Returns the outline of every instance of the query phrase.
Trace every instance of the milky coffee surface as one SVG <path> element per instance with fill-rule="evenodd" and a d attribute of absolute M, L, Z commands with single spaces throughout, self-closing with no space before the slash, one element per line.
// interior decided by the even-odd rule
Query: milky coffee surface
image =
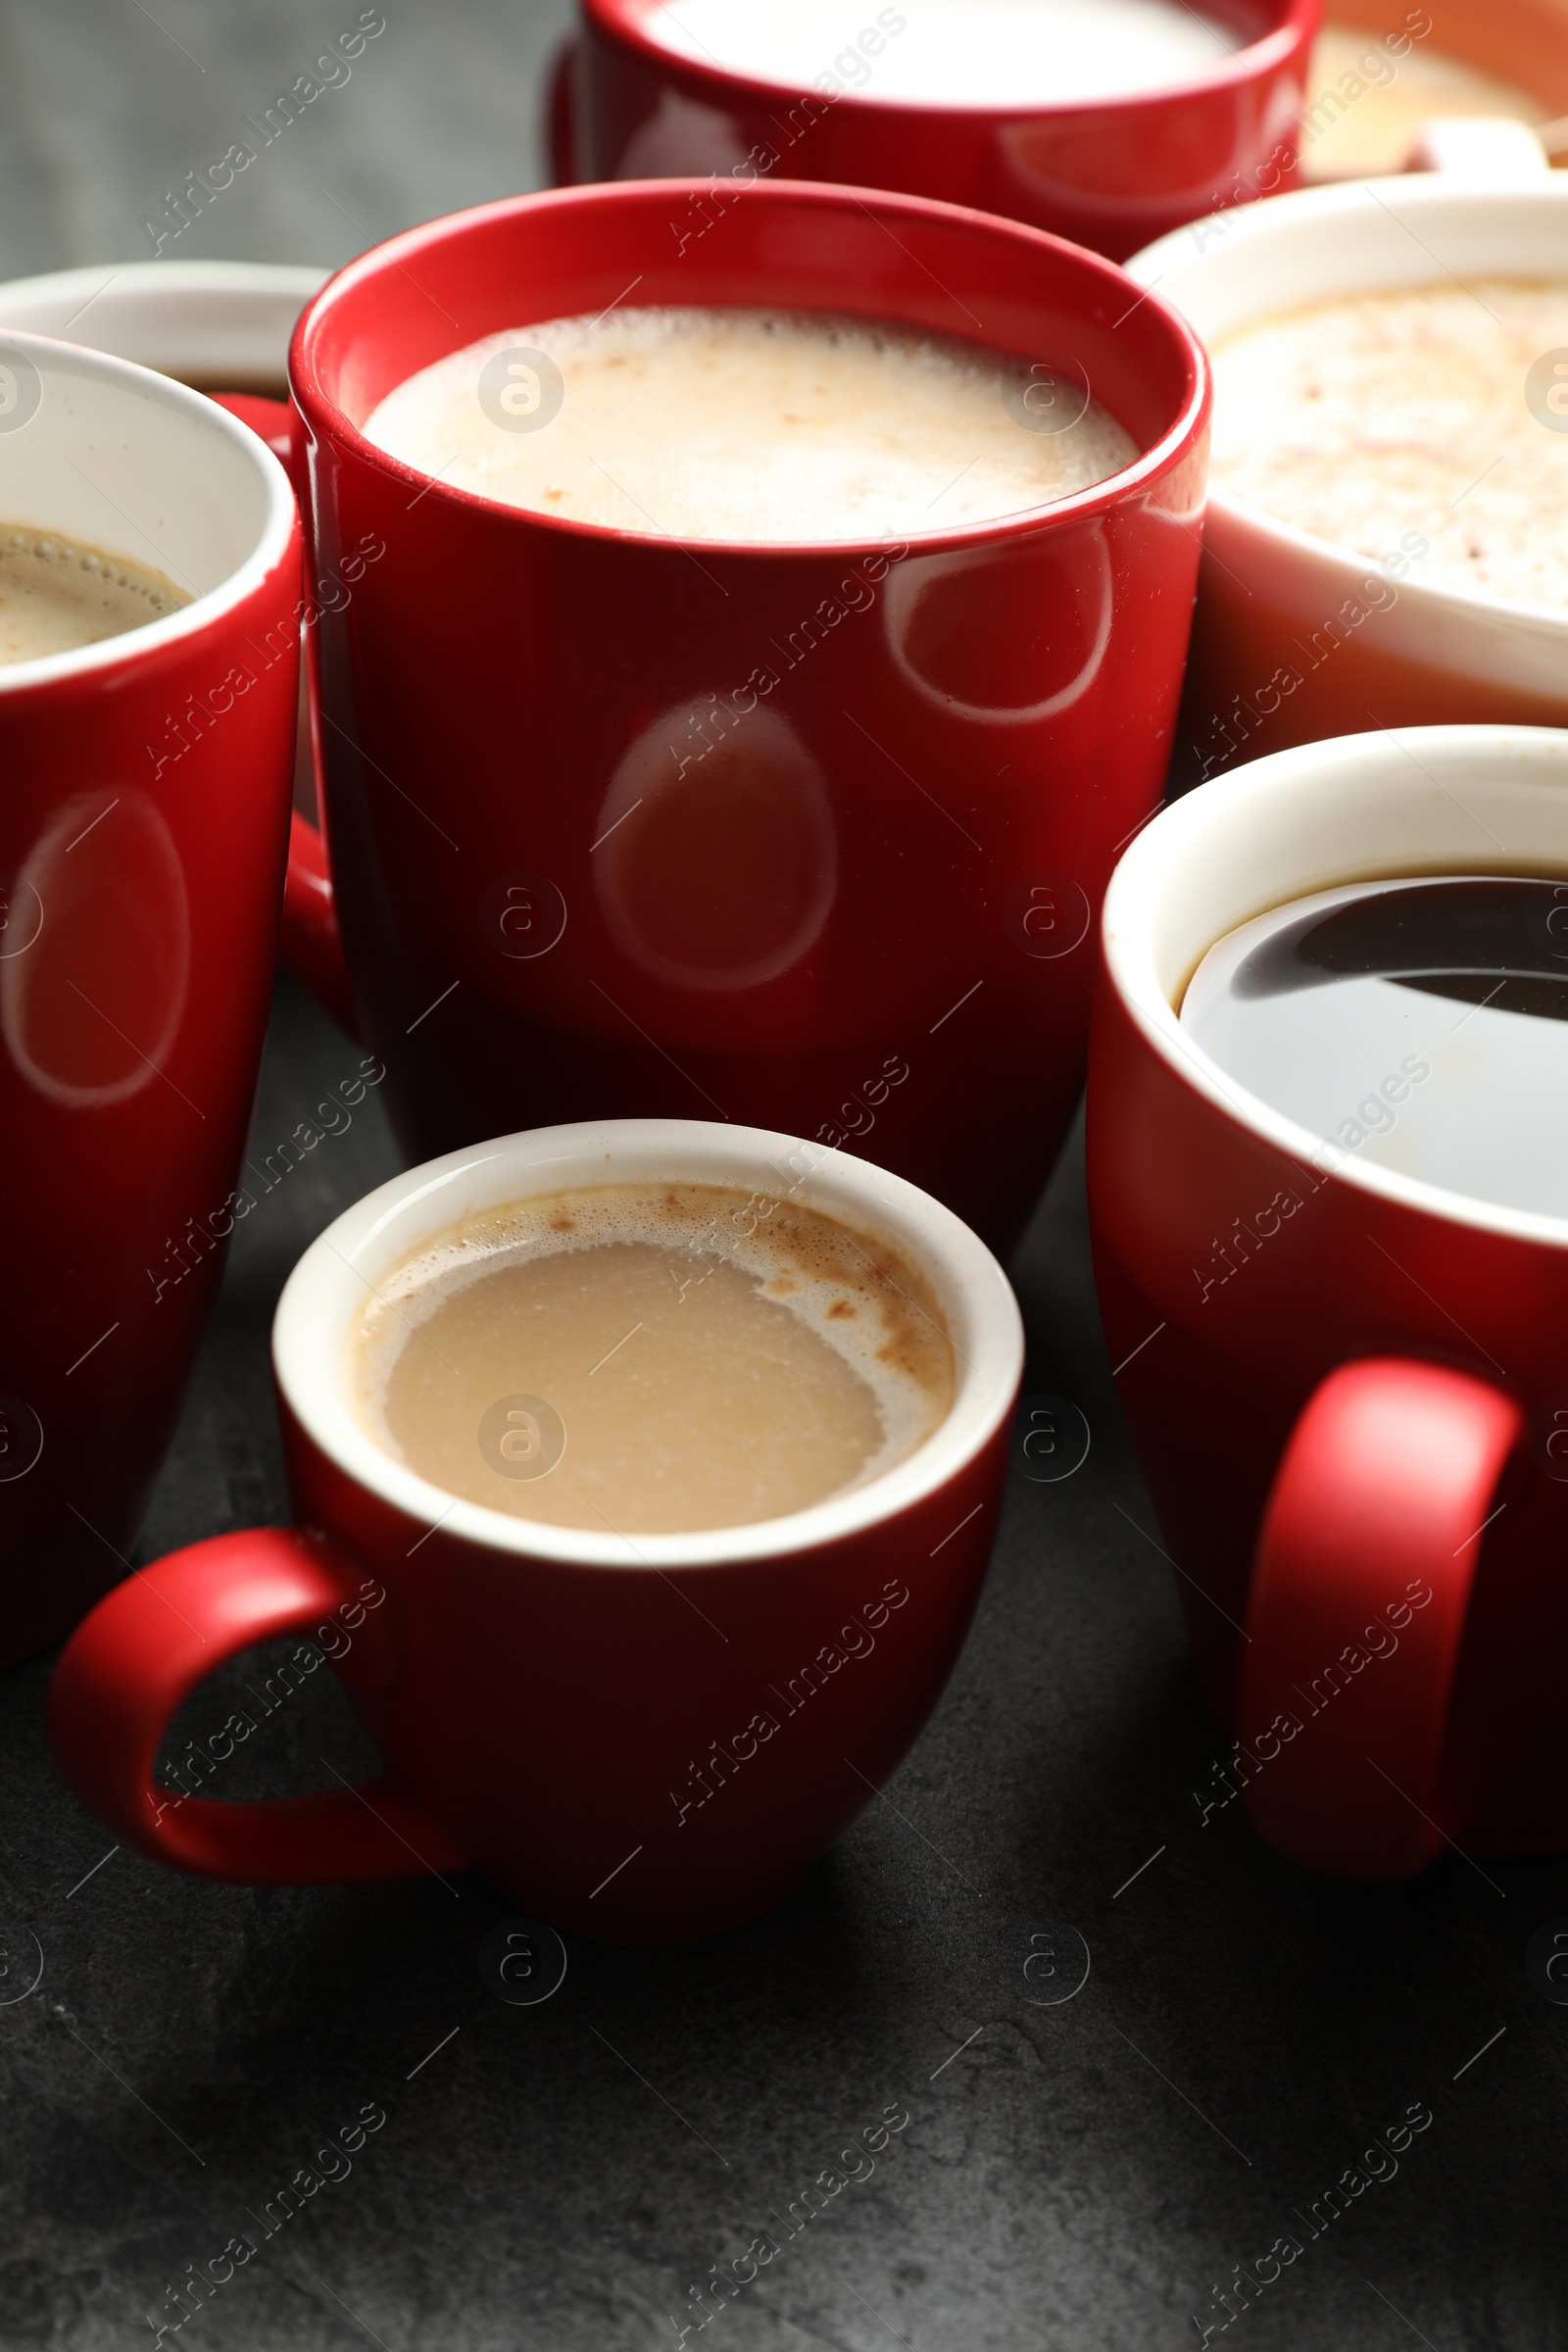
<path fill-rule="evenodd" d="M 858 318 L 750 309 L 621 308 L 599 319 L 566 318 L 514 327 L 448 357 L 396 386 L 365 422 L 367 438 L 416 467 L 502 503 L 624 531 L 698 540 L 784 543 L 907 537 L 973 524 L 1056 500 L 1124 468 L 1139 451 L 1119 422 L 1069 377 L 1031 378 L 1030 366 L 984 345 Z M 493 368 L 515 366 L 515 381 L 496 383 Z"/>
<path fill-rule="evenodd" d="M 1378 561 L 1410 532 L 1430 542 L 1430 554 L 1410 566 L 1411 580 L 1561 609 L 1568 606 L 1568 375 L 1527 385 L 1538 363 L 1568 346 L 1568 283 L 1493 278 L 1372 292 L 1285 313 L 1216 340 L 1212 479 L 1232 495 L 1306 531 Z M 1538 412 L 1555 387 L 1558 409 Z"/>
<path fill-rule="evenodd" d="M 188 595 L 161 574 L 59 534 L 0 521 L 0 665 L 10 665 L 71 651 L 146 624 L 190 603 Z"/>
<path fill-rule="evenodd" d="M 787 1200 L 761 1201 L 720 1186 L 611 1186 L 549 1196 L 486 1213 L 441 1235 L 379 1284 L 349 1340 L 349 1394 L 375 1443 L 448 1494 L 524 1518 L 628 1535 L 720 1528 L 782 1516 L 862 1484 L 907 1457 L 947 1415 L 955 1391 L 954 1353 L 939 1307 L 919 1270 L 887 1242 Z"/>
<path fill-rule="evenodd" d="M 1145 92 L 1199 78 L 1242 44 L 1242 35 L 1213 18 L 1170 0 L 900 0 L 900 6 L 876 9 L 866 0 L 790 0 L 786 7 L 760 0 L 674 0 L 651 13 L 644 28 L 653 40 L 682 56 L 762 80 L 864 98 L 946 107 L 1041 108 L 1069 101 Z"/>

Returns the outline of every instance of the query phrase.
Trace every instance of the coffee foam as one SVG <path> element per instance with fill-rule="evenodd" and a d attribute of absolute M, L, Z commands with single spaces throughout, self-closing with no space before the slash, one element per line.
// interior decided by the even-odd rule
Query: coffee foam
<path fill-rule="evenodd" d="M 1212 348 L 1215 399 L 1211 466 L 1213 483 L 1282 521 L 1376 561 L 1403 549 L 1398 570 L 1424 585 L 1471 590 L 1560 610 L 1568 607 L 1568 435 L 1530 394 L 1535 371 L 1568 344 L 1568 282 L 1496 278 L 1374 291 L 1280 314 L 1217 338 Z"/>
<path fill-rule="evenodd" d="M 60 534 L 0 522 L 0 665 L 10 665 L 75 649 L 149 623 L 189 604 L 189 596 L 160 573 Z"/>
<path fill-rule="evenodd" d="M 1037 107 L 1155 90 L 1201 76 L 1243 44 L 1243 34 L 1195 9 L 1158 0 L 901 0 L 901 6 L 876 8 L 873 0 L 789 0 L 788 7 L 760 5 L 757 0 L 675 0 L 651 12 L 641 25 L 648 37 L 676 54 L 777 84 L 938 107 Z"/>
<path fill-rule="evenodd" d="M 907 1457 L 947 1416 L 955 1392 L 954 1351 L 940 1305 L 921 1272 L 892 1242 L 797 1203 L 723 1187 L 673 1184 L 584 1188 L 518 1201 L 464 1221 L 433 1238 L 382 1279 L 347 1343 L 352 1405 L 376 1443 L 399 1459 L 402 1451 L 386 1421 L 385 1401 L 394 1366 L 410 1339 L 455 1295 L 506 1266 L 628 1243 L 650 1247 L 672 1258 L 695 1286 L 718 1262 L 756 1280 L 763 1298 L 789 1310 L 869 1389 L 883 1431 L 882 1443 L 841 1494 L 862 1487 Z"/>
<path fill-rule="evenodd" d="M 864 318 L 785 310 L 620 307 L 600 318 L 564 318 L 509 328 L 439 361 L 397 385 L 365 421 L 367 439 L 447 484 L 538 513 L 636 534 L 770 544 L 907 538 L 1023 513 L 1089 487 L 1134 463 L 1139 449 L 1120 423 L 1069 374 L 1042 381 L 1028 361 L 971 341 Z M 517 357 L 520 416 L 509 423 L 485 369 L 510 356 Z"/>

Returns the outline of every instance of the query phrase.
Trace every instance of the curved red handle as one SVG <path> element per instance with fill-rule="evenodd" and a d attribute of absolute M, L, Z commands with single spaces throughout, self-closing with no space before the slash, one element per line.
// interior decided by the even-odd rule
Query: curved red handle
<path fill-rule="evenodd" d="M 1302 1412 L 1274 1481 L 1255 1553 L 1239 1692 L 1240 1774 L 1252 1825 L 1281 1852 L 1317 1870 L 1356 1880 L 1399 1879 L 1425 1868 L 1463 1826 L 1464 1806 L 1445 1782 L 1445 1751 L 1454 1678 L 1482 1546 L 1500 1476 L 1526 1426 L 1518 1406 L 1485 1381 L 1431 1365 L 1390 1357 L 1344 1366 L 1325 1379 Z"/>
<path fill-rule="evenodd" d="M 223 1660 L 260 1642 L 292 1632 L 319 1631 L 345 1681 L 372 1687 L 389 1674 L 388 1633 L 371 1594 L 380 1589 L 328 1549 L 292 1529 L 270 1528 L 213 1539 L 170 1555 L 117 1587 L 76 1629 L 58 1663 L 47 1699 L 48 1734 L 57 1764 L 70 1785 L 119 1839 L 152 1859 L 196 1875 L 252 1885 L 311 1885 L 404 1877 L 466 1866 L 449 1839 L 386 1778 L 300 1798 L 248 1802 L 215 1800 L 152 1779 L 159 1747 L 181 1701 Z"/>
<path fill-rule="evenodd" d="M 281 960 L 351 1038 L 360 1036 L 336 914 L 335 901 L 324 840 L 318 829 L 297 808 L 292 823 L 281 921 Z M 278 457 L 289 475 L 303 514 L 308 514 L 308 490 L 298 414 L 289 403 L 248 394 L 219 393 L 214 400 L 258 434 Z M 311 642 L 307 635 L 301 675 L 314 711 L 317 691 Z M 319 752 L 315 760 L 319 808 Z"/>
<path fill-rule="evenodd" d="M 577 63 L 582 42 L 576 38 L 568 38 L 558 48 L 547 77 L 544 124 L 553 184 L 561 188 L 578 184 L 575 125 Z"/>

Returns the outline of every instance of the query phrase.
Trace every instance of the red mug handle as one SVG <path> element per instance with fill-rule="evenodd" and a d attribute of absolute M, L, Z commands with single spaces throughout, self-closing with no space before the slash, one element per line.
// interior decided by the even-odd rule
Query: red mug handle
<path fill-rule="evenodd" d="M 1323 1381 L 1301 1413 L 1275 1478 L 1256 1545 L 1239 1690 L 1237 1776 L 1246 1781 L 1245 1807 L 1258 1833 L 1293 1860 L 1345 1879 L 1379 1881 L 1413 1875 L 1435 1859 L 1464 1821 L 1443 1772 L 1455 1676 L 1480 1555 L 1499 1478 L 1526 1426 L 1518 1406 L 1497 1389 L 1466 1374 L 1411 1360 L 1379 1357 L 1342 1366 Z"/>
<path fill-rule="evenodd" d="M 558 49 L 549 70 L 544 114 L 544 125 L 553 184 L 562 188 L 579 183 L 575 131 L 577 68 L 582 43 L 576 38 L 566 38 Z"/>
<path fill-rule="evenodd" d="M 341 940 L 325 841 L 319 829 L 296 808 L 292 820 L 281 922 L 281 960 L 349 1036 L 358 1038 L 358 1025 Z M 297 415 L 289 403 L 252 395 L 220 393 L 215 401 L 267 441 L 289 474 L 303 513 L 306 505 L 306 484 Z M 312 646 L 307 639 L 305 668 L 314 711 L 317 690 Z"/>
<path fill-rule="evenodd" d="M 342 1680 L 370 1688 L 389 1679 L 389 1636 L 366 1598 L 365 1580 L 342 1556 L 292 1528 L 267 1528 L 220 1537 L 172 1553 L 119 1585 L 76 1629 L 58 1662 L 47 1700 L 48 1734 L 56 1762 L 71 1787 L 121 1841 L 153 1860 L 196 1875 L 248 1885 L 319 1885 L 403 1877 L 466 1867 L 467 1858 L 386 1777 L 303 1797 L 245 1802 L 215 1800 L 153 1780 L 159 1748 L 180 1704 L 216 1666 L 251 1645 L 289 1633 L 307 1633 L 335 1611 L 340 1632 L 361 1618 L 343 1654 Z"/>

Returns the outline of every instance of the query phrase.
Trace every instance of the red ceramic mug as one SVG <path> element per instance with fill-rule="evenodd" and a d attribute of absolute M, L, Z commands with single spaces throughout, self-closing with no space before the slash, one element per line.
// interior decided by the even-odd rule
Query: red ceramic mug
<path fill-rule="evenodd" d="M 1192 334 L 1107 263 L 1022 226 L 914 200 L 782 183 L 758 186 L 710 238 L 678 255 L 668 228 L 687 192 L 661 181 L 518 198 L 423 226 L 359 258 L 323 289 L 295 333 L 290 377 L 307 442 L 325 843 L 299 824 L 285 914 L 285 953 L 326 1001 L 343 1007 L 385 1061 L 391 1116 L 413 1158 L 454 1148 L 487 1131 L 620 1113 L 734 1118 L 867 1149 L 1009 1249 L 1048 1173 L 1082 1084 L 1095 914 L 1117 849 L 1161 792 L 1194 595 L 1206 456 L 1207 367 Z M 436 359 L 509 325 L 602 310 L 635 289 L 638 304 L 771 305 L 859 313 L 982 337 L 1014 354 L 1071 353 L 1143 453 L 1121 473 L 1054 505 L 898 546 L 681 543 L 509 509 L 412 469 L 366 441 L 360 426 L 386 391 Z"/>
<path fill-rule="evenodd" d="M 1123 858 L 1107 895 L 1089 1085 L 1089 1178 L 1097 1281 L 1120 1396 L 1171 1557 L 1201 1687 L 1237 1750 L 1196 1798 L 1200 1819 L 1241 1791 L 1255 1826 L 1293 1858 L 1355 1879 L 1413 1873 L 1456 1841 L 1468 1851 L 1546 1852 L 1568 1846 L 1568 1776 L 1559 1730 L 1568 1607 L 1560 1566 L 1568 1526 L 1563 1431 L 1568 1428 L 1568 1223 L 1446 1192 L 1323 1143 L 1220 1071 L 1177 1018 L 1183 989 L 1210 945 L 1259 912 L 1343 882 L 1426 873 L 1568 873 L 1568 733 L 1459 726 L 1348 737 L 1281 753 L 1204 786 L 1159 815 Z"/>
<path fill-rule="evenodd" d="M 1244 44 L 1178 85 L 1145 93 L 1050 105 L 921 104 L 880 95 L 877 79 L 908 20 L 906 11 L 865 6 L 863 34 L 799 87 L 761 80 L 664 45 L 649 34 L 656 0 L 581 0 L 582 31 L 559 58 L 547 112 L 553 166 L 560 182 L 672 175 L 705 179 L 683 208 L 684 226 L 694 236 L 767 172 L 895 189 L 1011 216 L 1121 259 L 1149 240 L 1220 206 L 1297 184 L 1297 122 L 1321 0 L 1215 0 L 1208 13 L 1235 27 Z"/>
<path fill-rule="evenodd" d="M 162 571 L 193 601 L 142 628 L 0 671 L 0 1127 L 7 1141 L 0 1180 L 8 1266 L 0 1344 L 0 1665 L 57 1639 L 122 1571 L 216 1290 L 270 1000 L 289 807 L 298 669 L 299 521 L 283 469 L 252 435 L 194 392 L 128 363 L 7 329 L 0 332 L 0 518 L 60 533 Z"/>
<path fill-rule="evenodd" d="M 201 1875 L 261 1885 L 354 1881 L 478 1865 L 513 1897 L 559 1926 L 607 1939 L 661 1940 L 717 1933 L 779 1901 L 894 1772 L 942 1691 L 970 1622 L 994 1539 L 1022 1357 L 1022 1323 L 1004 1274 L 976 1238 L 935 1201 L 870 1164 L 760 1131 L 691 1122 L 622 1122 L 513 1136 L 399 1176 L 339 1218 L 300 1260 L 278 1305 L 272 1353 L 297 1527 L 226 1536 L 169 1556 L 109 1595 L 67 1646 L 50 1692 L 50 1737 L 62 1772 L 118 1837 L 150 1857 Z M 795 1199 L 893 1243 L 926 1275 L 954 1340 L 958 1385 L 950 1414 L 908 1459 L 867 1485 L 789 1517 L 709 1534 L 623 1537 L 528 1521 L 453 1498 L 381 1451 L 345 1402 L 344 1346 L 365 1293 L 430 1236 L 466 1215 L 537 1193 L 607 1182 L 696 1182 Z M 154 1784 L 153 1764 L 175 1708 L 220 1659 L 273 1636 L 318 1633 L 388 1765 L 381 1781 L 291 1801 L 225 1803 Z"/>

